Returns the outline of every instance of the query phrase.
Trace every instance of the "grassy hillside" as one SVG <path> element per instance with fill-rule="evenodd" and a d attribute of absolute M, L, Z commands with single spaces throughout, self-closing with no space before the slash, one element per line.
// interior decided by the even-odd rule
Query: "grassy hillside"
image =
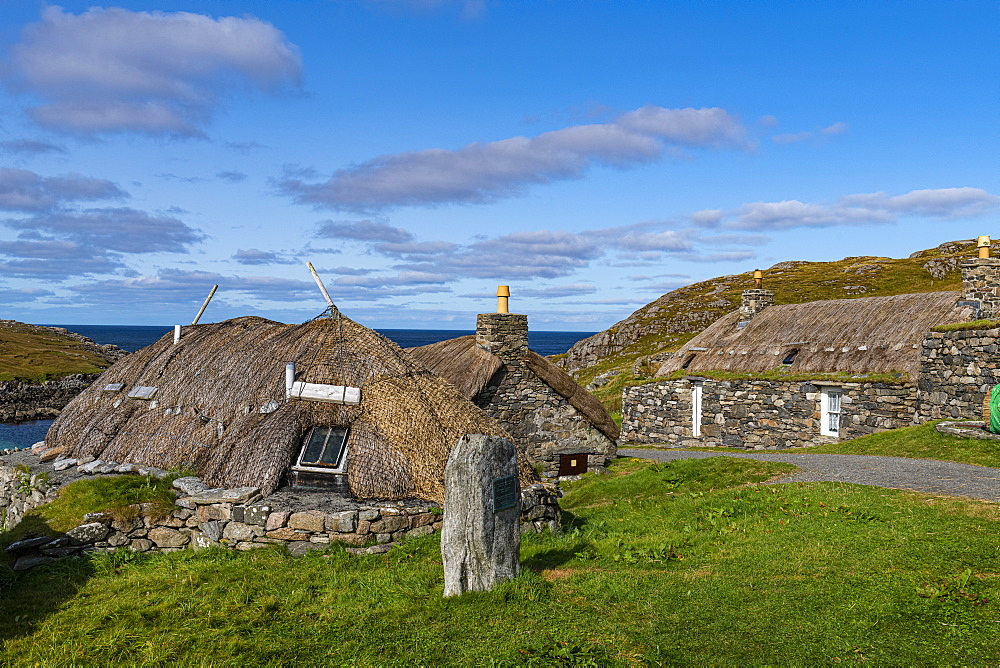
<path fill-rule="evenodd" d="M 111 364 L 115 355 L 102 351 L 100 346 L 82 336 L 61 332 L 57 329 L 32 325 L 9 320 L 0 320 L 0 381 L 14 380 L 32 382 L 55 379 L 73 374 L 94 373 L 101 372 Z"/>
<path fill-rule="evenodd" d="M 411 665 L 512 666 L 805 665 L 868 663 L 883 665 L 992 665 L 1000 662 L 1000 565 L 995 547 L 1000 518 L 997 505 L 892 490 L 831 483 L 760 485 L 790 465 L 718 458 L 658 464 L 621 459 L 606 476 L 590 474 L 570 485 L 562 503 L 567 512 L 566 533 L 524 536 L 521 576 L 491 592 L 444 599 L 438 535 L 408 541 L 383 556 L 353 557 L 337 546 L 296 559 L 273 547 L 244 553 L 212 550 L 146 556 L 128 552 L 66 560 L 18 574 L 0 570 L 0 649 L 10 665 L 198 664 L 407 666 Z"/>
<path fill-rule="evenodd" d="M 593 392 L 612 412 L 620 411 L 621 388 L 648 377 L 657 367 L 657 356 L 674 351 L 718 318 L 739 308 L 741 291 L 753 287 L 752 272 L 699 282 L 667 293 L 606 330 L 577 343 L 560 362 L 584 385 L 596 381 Z M 866 256 L 845 258 L 835 262 L 811 262 L 789 261 L 776 264 L 764 272 L 764 287 L 774 291 L 776 305 L 824 300 L 962 289 L 958 262 L 976 255 L 975 241 L 953 241 L 900 259 Z"/>

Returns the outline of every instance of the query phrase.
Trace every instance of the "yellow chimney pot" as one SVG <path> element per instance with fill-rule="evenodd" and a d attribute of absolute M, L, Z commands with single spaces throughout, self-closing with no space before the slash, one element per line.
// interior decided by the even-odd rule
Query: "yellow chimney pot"
<path fill-rule="evenodd" d="M 761 270 L 758 269 L 753 272 L 754 286 L 757 290 L 762 288 L 762 282 L 763 274 Z"/>
<path fill-rule="evenodd" d="M 498 286 L 496 295 L 498 299 L 497 308 L 497 313 L 509 313 L 508 306 L 508 301 L 510 294 L 509 286 L 503 285 Z"/>
<path fill-rule="evenodd" d="M 978 254 L 978 258 L 985 259 L 990 257 L 990 250 L 991 240 L 989 236 L 979 236 L 977 240 Z"/>

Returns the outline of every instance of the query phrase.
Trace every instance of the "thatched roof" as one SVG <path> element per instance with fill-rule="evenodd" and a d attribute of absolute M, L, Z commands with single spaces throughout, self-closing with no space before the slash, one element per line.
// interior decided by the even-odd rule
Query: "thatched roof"
<path fill-rule="evenodd" d="M 475 335 L 470 335 L 405 350 L 433 372 L 453 383 L 463 396 L 472 399 L 479 395 L 503 364 L 499 357 L 477 345 Z M 616 440 L 619 435 L 618 427 L 599 401 L 576 383 L 571 376 L 534 351 L 528 350 L 524 361 L 531 371 L 563 397 L 596 428 L 611 439 Z"/>
<path fill-rule="evenodd" d="M 796 304 L 769 306 L 740 329 L 738 312 L 731 313 L 719 319 L 687 343 L 662 365 L 657 375 L 662 376 L 683 368 L 686 361 L 691 360 L 684 370 L 693 373 L 711 370 L 742 372 L 764 372 L 780 366 L 787 355 L 794 349 L 799 350 L 789 368 L 791 373 L 834 372 L 857 374 L 895 372 L 906 372 L 913 378 L 919 372 L 920 344 L 927 331 L 934 326 L 967 321 L 972 317 L 972 308 L 956 306 L 960 292 L 937 292 L 851 299 L 830 300 Z"/>
<path fill-rule="evenodd" d="M 468 432 L 507 436 L 496 422 L 462 396 L 450 384 L 428 372 L 385 337 L 342 316 L 315 320 L 302 325 L 287 325 L 252 316 L 185 328 L 180 343 L 174 346 L 170 334 L 112 366 L 65 409 L 46 436 L 50 444 L 66 446 L 69 455 L 165 467 L 192 467 L 209 484 L 222 487 L 257 486 L 267 495 L 279 487 L 308 430 L 314 426 L 349 426 L 347 477 L 352 494 L 361 498 L 420 498 L 443 502 L 443 472 L 450 449 Z M 361 405 L 344 405 L 285 398 L 285 362 L 296 363 L 296 381 L 361 388 Z M 126 392 L 137 386 L 157 387 L 153 401 L 126 398 Z M 521 482 L 535 482 L 538 478 L 522 456 Z M 104 391 L 106 384 L 123 383 L 121 392 Z"/>

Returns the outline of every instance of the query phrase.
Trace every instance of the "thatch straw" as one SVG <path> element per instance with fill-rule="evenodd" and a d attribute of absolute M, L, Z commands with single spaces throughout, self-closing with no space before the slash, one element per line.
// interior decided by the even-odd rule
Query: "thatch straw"
<path fill-rule="evenodd" d="M 193 468 L 209 484 L 222 487 L 257 486 L 267 495 L 280 487 L 305 435 L 312 426 L 348 426 L 348 482 L 353 495 L 363 498 L 419 498 L 443 502 L 443 472 L 449 451 L 463 434 L 472 433 L 508 436 L 495 421 L 464 398 L 450 384 L 428 372 L 387 338 L 342 316 L 293 326 L 253 317 L 185 328 L 180 343 L 174 346 L 170 334 L 112 366 L 64 410 L 47 435 L 49 444 L 65 446 L 70 455 L 169 468 L 181 466 Z M 353 406 L 297 400 L 285 401 L 284 363 L 295 362 L 297 381 L 362 388 L 362 404 Z M 153 402 L 126 398 L 129 389 L 140 385 L 158 387 Z M 539 480 L 523 455 L 519 465 L 523 485 Z M 109 383 L 124 383 L 122 392 L 102 392 Z M 262 413 L 272 401 L 276 411 Z"/>
<path fill-rule="evenodd" d="M 499 357 L 477 345 L 475 335 L 469 335 L 414 348 L 408 348 L 407 352 L 433 372 L 451 382 L 463 396 L 473 399 L 481 393 L 493 377 L 504 365 Z M 614 441 L 619 435 L 618 427 L 599 401 L 575 382 L 573 378 L 539 354 L 529 350 L 523 360 L 532 372 L 564 398 L 586 419 L 596 428 Z"/>
<path fill-rule="evenodd" d="M 903 372 L 915 378 L 919 370 L 921 341 L 929 329 L 937 325 L 964 322 L 972 316 L 972 308 L 956 306 L 960 292 L 938 292 L 852 299 L 829 300 L 798 304 L 769 306 L 755 317 L 742 329 L 738 329 L 739 313 L 731 313 L 719 319 L 686 344 L 662 365 L 656 375 L 661 376 L 683 368 L 684 363 L 690 359 L 686 371 L 692 372 L 712 370 L 742 372 L 764 372 L 778 367 L 793 348 L 799 350 L 788 370 L 793 373 L 830 372 L 857 374 Z"/>
<path fill-rule="evenodd" d="M 503 364 L 499 358 L 476 344 L 476 335 L 469 335 L 418 347 L 405 349 L 408 353 L 434 373 L 452 383 L 463 396 L 471 400 L 479 394 Z"/>

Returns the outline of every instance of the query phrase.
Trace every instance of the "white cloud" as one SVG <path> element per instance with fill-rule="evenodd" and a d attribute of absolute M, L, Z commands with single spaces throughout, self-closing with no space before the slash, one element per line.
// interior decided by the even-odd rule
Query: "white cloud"
<path fill-rule="evenodd" d="M 820 130 L 819 133 L 825 135 L 837 135 L 842 134 L 848 131 L 849 125 L 845 122 L 837 122 L 829 126 Z"/>
<path fill-rule="evenodd" d="M 87 135 L 111 132 L 135 132 L 159 135 L 199 136 L 223 96 L 250 86 L 269 92 L 298 83 L 301 66 L 297 49 L 271 24 L 253 17 L 212 17 L 188 12 L 135 12 L 120 8 L 92 8 L 81 14 L 68 13 L 58 6 L 43 8 L 41 20 L 24 28 L 20 42 L 13 47 L 8 61 L 11 87 L 44 101 L 29 111 L 33 119 L 47 129 Z"/>
<path fill-rule="evenodd" d="M 849 125 L 845 122 L 834 122 L 829 126 L 812 131 L 802 131 L 802 132 L 774 135 L 770 138 L 774 143 L 781 144 L 789 144 L 800 143 L 811 139 L 841 135 L 845 133 L 849 130 Z"/>
<path fill-rule="evenodd" d="M 309 182 L 308 170 L 287 170 L 277 186 L 297 201 L 335 209 L 363 211 L 402 206 L 437 205 L 447 203 L 483 203 L 515 195 L 529 185 L 579 177 L 595 163 L 624 168 L 660 159 L 669 148 L 716 147 L 747 148 L 745 126 L 722 109 L 670 109 L 648 106 L 621 115 L 610 123 L 573 126 L 531 137 L 516 137 L 488 143 L 474 143 L 457 150 L 433 149 L 380 156 L 356 166 L 340 170 L 325 182 Z"/>
<path fill-rule="evenodd" d="M 128 194 L 111 181 L 74 174 L 50 177 L 44 177 L 28 170 L 12 168 L 0 168 L 0 210 L 26 212 L 38 212 L 51 211 L 68 202 L 126 198 Z"/>
<path fill-rule="evenodd" d="M 589 284 L 569 284 L 542 288 L 528 288 L 519 290 L 517 295 L 534 298 L 544 298 L 546 299 L 585 295 L 597 292 L 597 287 Z"/>
<path fill-rule="evenodd" d="M 951 188 L 916 190 L 895 197 L 881 192 L 845 196 L 831 204 L 806 203 L 796 200 L 748 203 L 726 214 L 726 228 L 758 230 L 894 223 L 901 216 L 910 216 L 945 219 L 953 219 L 979 216 L 1000 209 L 1000 198 L 978 188 Z"/>

